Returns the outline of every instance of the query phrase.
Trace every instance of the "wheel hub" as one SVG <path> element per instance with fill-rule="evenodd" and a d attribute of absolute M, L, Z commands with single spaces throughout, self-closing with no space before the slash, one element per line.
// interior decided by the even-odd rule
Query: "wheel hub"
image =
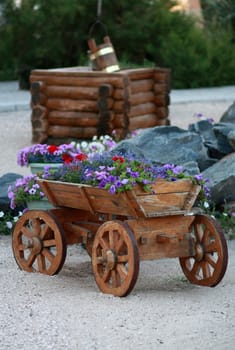
<path fill-rule="evenodd" d="M 25 249 L 31 249 L 33 254 L 35 255 L 40 253 L 43 247 L 41 239 L 38 237 L 31 237 L 33 238 L 29 239 L 25 245 Z"/>
<path fill-rule="evenodd" d="M 115 253 L 111 250 L 107 250 L 106 255 L 106 266 L 109 270 L 113 270 L 115 267 L 117 263 L 117 258 Z"/>
<path fill-rule="evenodd" d="M 195 257 L 196 261 L 200 262 L 204 257 L 204 249 L 202 245 L 198 243 L 196 245 L 196 252 Z"/>

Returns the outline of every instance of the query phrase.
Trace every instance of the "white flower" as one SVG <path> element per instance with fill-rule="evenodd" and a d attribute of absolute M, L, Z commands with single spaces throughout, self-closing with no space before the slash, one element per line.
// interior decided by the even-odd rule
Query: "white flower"
<path fill-rule="evenodd" d="M 204 208 L 209 208 L 209 203 L 205 201 L 203 204 L 204 206 Z"/>
<path fill-rule="evenodd" d="M 13 225 L 10 221 L 7 221 L 6 224 L 7 228 L 10 229 L 14 226 Z"/>
<path fill-rule="evenodd" d="M 0 218 L 4 217 L 4 212 L 2 211 L 0 211 Z"/>
<path fill-rule="evenodd" d="M 89 145 L 88 144 L 86 141 L 82 141 L 81 143 L 81 147 L 84 148 L 85 148 Z"/>

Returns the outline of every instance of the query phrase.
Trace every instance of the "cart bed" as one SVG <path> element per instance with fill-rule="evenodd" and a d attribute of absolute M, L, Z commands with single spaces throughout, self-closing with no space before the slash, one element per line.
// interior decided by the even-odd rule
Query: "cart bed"
<path fill-rule="evenodd" d="M 129 216 L 137 218 L 142 217 L 152 217 L 170 215 L 177 215 L 185 212 L 190 211 L 196 199 L 201 187 L 192 183 L 192 181 L 183 179 L 175 181 L 157 180 L 152 186 L 152 192 L 146 192 L 138 185 L 132 190 L 115 194 L 111 194 L 106 190 L 82 184 L 66 183 L 57 181 L 45 180 L 37 180 L 49 201 L 55 206 L 73 208 L 86 210 L 92 213 L 103 213 Z"/>

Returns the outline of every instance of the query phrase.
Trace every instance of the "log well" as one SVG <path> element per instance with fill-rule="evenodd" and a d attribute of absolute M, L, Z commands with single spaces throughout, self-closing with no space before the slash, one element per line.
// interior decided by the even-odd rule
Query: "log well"
<path fill-rule="evenodd" d="M 148 68 L 121 70 L 114 73 L 108 73 L 91 71 L 89 67 L 72 67 L 68 68 L 45 70 L 33 70 L 30 75 L 31 91 L 31 105 L 32 139 L 33 143 L 44 142 L 48 139 L 60 140 L 65 138 L 72 139 L 90 139 L 96 135 L 111 134 L 115 130 L 119 138 L 125 138 L 128 133 L 136 129 L 151 127 L 159 125 L 169 125 L 168 114 L 170 87 L 170 70 L 162 68 Z"/>

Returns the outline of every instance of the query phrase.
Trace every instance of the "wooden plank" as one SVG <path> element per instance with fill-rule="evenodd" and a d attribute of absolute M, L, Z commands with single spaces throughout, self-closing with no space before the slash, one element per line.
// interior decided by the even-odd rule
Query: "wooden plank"
<path fill-rule="evenodd" d="M 119 74 L 109 73 L 105 73 L 91 72 L 88 74 L 83 74 L 80 72 L 76 74 L 73 72 L 48 72 L 42 71 L 37 73 L 33 71 L 30 76 L 30 82 L 39 81 L 37 80 L 43 81 L 48 85 L 68 86 L 93 87 L 98 87 L 103 84 L 111 84 L 115 87 L 122 88 L 123 86 L 123 76 Z"/>
<path fill-rule="evenodd" d="M 151 91 L 146 91 L 148 92 L 133 93 L 130 97 L 130 103 L 132 106 L 135 105 L 144 103 L 149 102 L 154 102 L 155 100 L 155 94 Z"/>
<path fill-rule="evenodd" d="M 129 122 L 129 126 L 130 130 L 132 130 L 144 128 L 153 127 L 157 125 L 157 119 L 156 115 L 152 113 L 153 114 L 149 114 L 137 116 L 130 118 Z"/>
<path fill-rule="evenodd" d="M 129 118 L 135 117 L 138 116 L 146 115 L 156 113 L 156 105 L 154 103 L 148 102 L 149 103 L 138 104 L 140 105 L 131 106 L 130 111 L 128 114 Z"/>
<path fill-rule="evenodd" d="M 153 89 L 156 95 L 157 94 L 169 94 L 170 90 L 170 89 L 169 85 L 165 82 L 164 83 L 160 83 L 156 82 L 154 85 Z"/>
<path fill-rule="evenodd" d="M 154 80 L 152 79 L 144 79 L 146 80 L 131 81 L 130 84 L 131 93 L 136 93 L 150 91 L 153 89 L 154 84 Z"/>
<path fill-rule="evenodd" d="M 74 111 L 98 112 L 98 108 L 97 101 L 95 100 L 82 100 L 55 98 L 48 98 L 46 105 L 47 108 L 53 110 L 71 111 L 76 110 Z"/>
<path fill-rule="evenodd" d="M 147 79 L 152 78 L 155 71 L 155 69 L 153 68 L 140 68 L 136 69 L 125 69 L 120 72 L 129 76 L 127 77 L 131 80 L 136 80 Z"/>
<path fill-rule="evenodd" d="M 97 128 L 95 127 L 83 127 L 71 126 L 53 125 L 49 125 L 47 132 L 49 136 L 57 138 L 69 137 L 74 138 L 84 138 L 89 139 L 96 135 L 97 135 Z"/>
<path fill-rule="evenodd" d="M 53 110 L 49 112 L 48 117 L 49 124 L 54 125 L 76 126 L 80 126 L 87 127 L 93 126 L 97 127 L 97 126 L 99 122 L 99 117 L 98 113 L 87 112 L 67 111 L 63 111 Z"/>
<path fill-rule="evenodd" d="M 67 86 L 61 85 L 63 86 L 57 85 L 50 85 L 46 87 L 45 92 L 48 97 L 62 98 L 77 99 L 92 100 L 96 100 L 98 97 L 98 88 L 96 87 L 82 86 L 84 87 L 74 86 Z"/>

